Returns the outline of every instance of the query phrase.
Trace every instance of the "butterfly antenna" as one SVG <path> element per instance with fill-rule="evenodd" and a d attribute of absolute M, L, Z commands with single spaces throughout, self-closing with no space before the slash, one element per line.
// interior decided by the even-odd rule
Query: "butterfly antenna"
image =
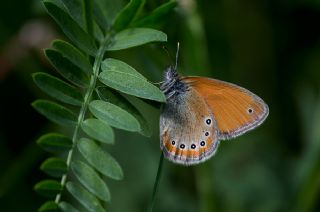
<path fill-rule="evenodd" d="M 178 60 L 179 51 L 179 47 L 180 45 L 178 41 L 177 45 L 176 58 L 175 64 L 175 68 L 173 69 L 177 70 Z"/>

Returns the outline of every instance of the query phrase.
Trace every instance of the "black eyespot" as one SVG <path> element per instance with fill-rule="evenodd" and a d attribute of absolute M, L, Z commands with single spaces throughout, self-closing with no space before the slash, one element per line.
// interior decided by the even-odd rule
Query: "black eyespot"
<path fill-rule="evenodd" d="M 253 109 L 251 108 L 249 108 L 248 111 L 249 114 L 253 113 Z"/>
<path fill-rule="evenodd" d="M 185 147 L 184 143 L 183 145 L 182 143 L 180 146 L 181 149 L 184 149 Z"/>
<path fill-rule="evenodd" d="M 191 146 L 192 149 L 195 149 L 196 147 L 195 143 L 194 145 L 193 143 Z"/>
<path fill-rule="evenodd" d="M 201 141 L 200 144 L 201 146 L 205 146 L 205 141 Z"/>
<path fill-rule="evenodd" d="M 205 132 L 205 136 L 209 136 L 209 132 Z"/>
<path fill-rule="evenodd" d="M 173 145 L 175 145 L 175 141 L 173 139 L 172 144 Z"/>
<path fill-rule="evenodd" d="M 211 119 L 207 119 L 206 122 L 207 125 L 210 125 L 211 123 Z"/>

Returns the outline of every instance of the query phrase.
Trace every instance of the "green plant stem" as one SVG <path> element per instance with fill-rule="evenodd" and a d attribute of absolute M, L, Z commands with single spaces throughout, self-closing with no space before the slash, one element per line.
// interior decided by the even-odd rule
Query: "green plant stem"
<path fill-rule="evenodd" d="M 215 206 L 215 198 L 213 190 L 213 179 L 214 177 L 211 171 L 210 163 L 206 163 L 202 164 L 195 167 L 194 168 L 196 176 L 196 182 L 197 190 L 199 198 L 199 206 L 201 212 L 209 212 L 216 211 Z"/>
<path fill-rule="evenodd" d="M 152 212 L 153 210 L 154 202 L 155 204 L 155 199 L 156 197 L 159 184 L 162 171 L 163 163 L 163 153 L 161 152 L 159 163 L 159 164 L 156 177 L 155 184 L 154 184 L 152 196 L 150 204 L 148 210 L 148 212 Z"/>
<path fill-rule="evenodd" d="M 85 95 L 83 104 L 82 104 L 78 117 L 77 124 L 76 124 L 72 139 L 73 143 L 73 147 L 71 149 L 68 153 L 66 164 L 69 170 L 74 149 L 76 146 L 78 138 L 78 133 L 83 121 L 88 108 L 88 106 L 92 96 L 92 94 L 95 88 L 97 78 L 99 73 L 99 69 L 104 55 L 105 50 L 110 40 L 110 34 L 107 34 L 98 51 L 94 63 L 93 68 L 93 72 L 91 77 L 89 86 Z M 62 188 L 65 186 L 68 174 L 68 172 L 62 176 L 61 181 L 60 183 Z M 55 202 L 57 205 L 60 201 L 61 197 L 61 192 L 56 195 Z"/>

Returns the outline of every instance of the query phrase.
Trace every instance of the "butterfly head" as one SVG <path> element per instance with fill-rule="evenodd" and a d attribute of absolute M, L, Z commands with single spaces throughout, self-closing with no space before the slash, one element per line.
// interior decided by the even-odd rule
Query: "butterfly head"
<path fill-rule="evenodd" d="M 178 73 L 177 72 L 176 68 L 172 66 L 169 66 L 165 71 L 165 81 L 170 82 L 178 80 L 180 77 Z"/>

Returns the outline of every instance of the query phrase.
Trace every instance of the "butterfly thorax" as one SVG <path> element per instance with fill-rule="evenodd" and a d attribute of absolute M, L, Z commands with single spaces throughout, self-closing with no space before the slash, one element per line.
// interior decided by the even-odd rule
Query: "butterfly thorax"
<path fill-rule="evenodd" d="M 164 93 L 167 99 L 170 99 L 172 96 L 177 95 L 184 93 L 188 90 L 188 86 L 186 83 L 182 82 L 182 79 L 180 75 L 179 75 L 174 67 L 171 66 L 167 68 L 165 72 L 165 79 L 160 88 Z"/>

